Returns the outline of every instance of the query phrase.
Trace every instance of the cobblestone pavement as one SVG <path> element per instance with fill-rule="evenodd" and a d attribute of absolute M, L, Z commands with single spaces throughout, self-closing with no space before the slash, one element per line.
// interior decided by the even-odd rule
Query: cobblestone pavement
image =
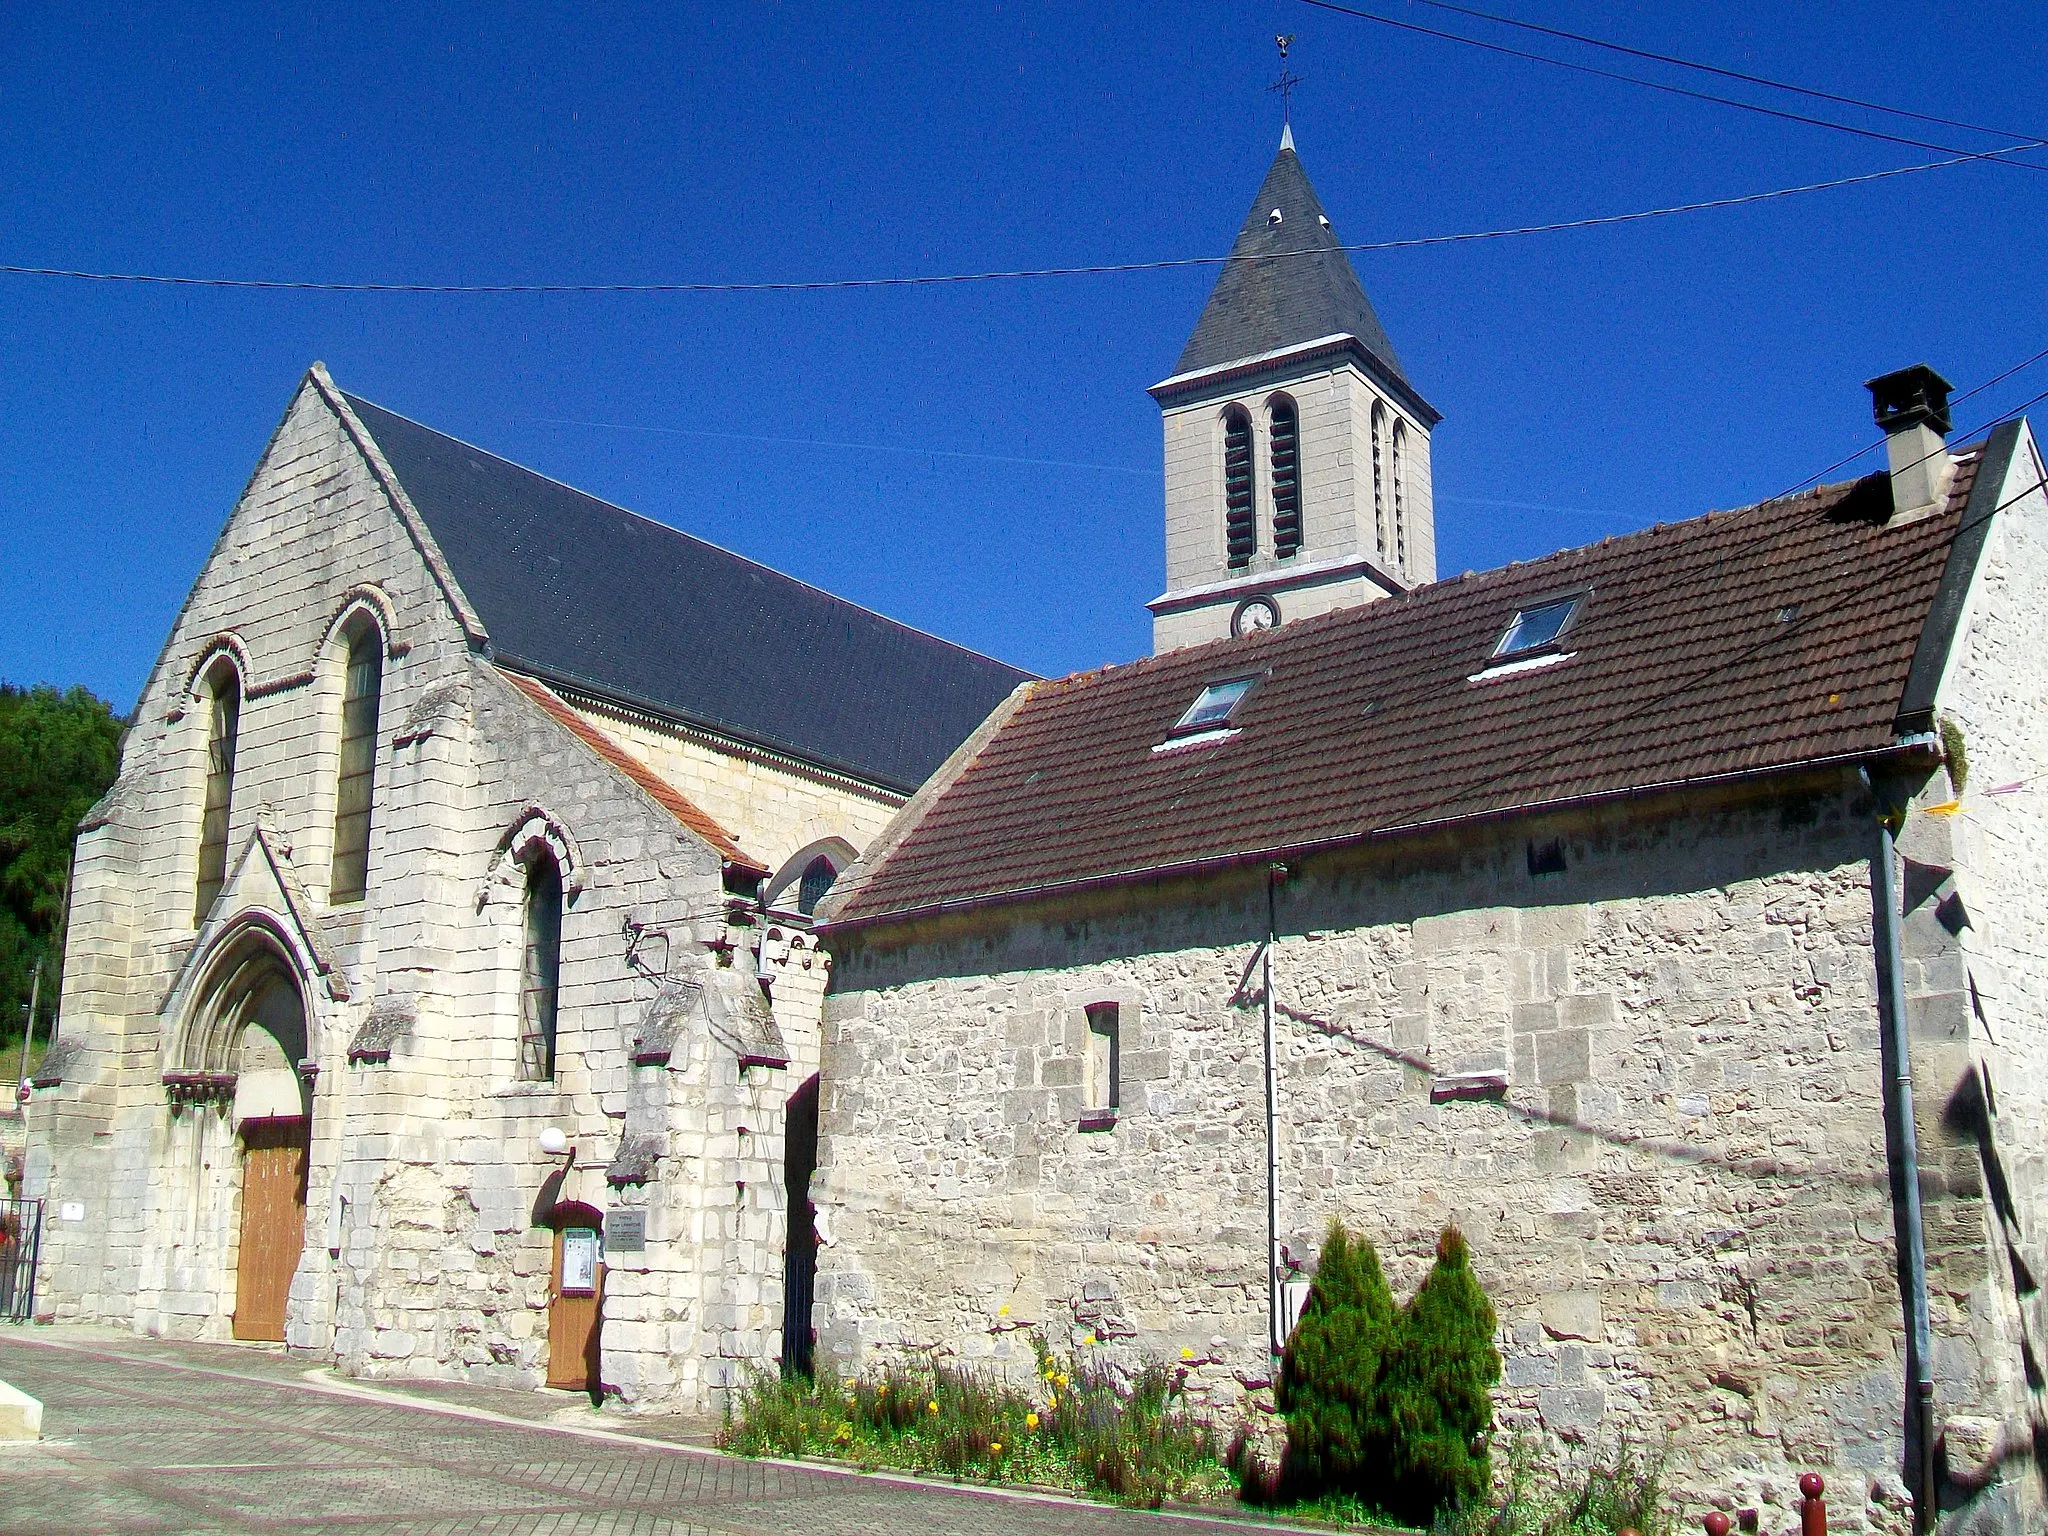
<path fill-rule="evenodd" d="M 659 1533 L 855 1533 L 859 1536 L 936 1533 L 1074 1533 L 1078 1536 L 1159 1536 L 1258 1529 L 1251 1522 L 1149 1514 L 728 1458 L 701 1447 L 621 1431 L 622 1421 L 534 1394 L 467 1391 L 453 1401 L 411 1400 L 309 1372 L 305 1361 L 257 1349 L 133 1339 L 96 1330 L 0 1330 L 0 1378 L 43 1400 L 45 1440 L 34 1446 L 0 1446 L 0 1531 L 11 1533 L 326 1531 L 482 1536 Z M 539 1404 L 550 1420 L 526 1423 Z M 480 1406 L 515 1408 L 511 1417 Z"/>

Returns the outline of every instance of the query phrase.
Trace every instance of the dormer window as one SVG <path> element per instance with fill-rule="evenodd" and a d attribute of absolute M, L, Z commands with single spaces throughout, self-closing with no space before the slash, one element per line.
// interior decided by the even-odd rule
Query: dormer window
<path fill-rule="evenodd" d="M 1586 594 L 1580 593 L 1550 600 L 1519 610 L 1491 654 L 1490 660 L 1497 661 L 1540 651 L 1553 645 L 1575 619 Z"/>
<path fill-rule="evenodd" d="M 1235 712 L 1259 680 L 1258 675 L 1210 683 L 1204 688 L 1173 728 L 1175 735 L 1219 730 L 1229 726 Z"/>

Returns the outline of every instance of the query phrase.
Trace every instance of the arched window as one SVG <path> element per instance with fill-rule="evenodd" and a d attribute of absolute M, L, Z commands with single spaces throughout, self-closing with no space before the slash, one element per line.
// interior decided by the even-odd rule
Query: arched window
<path fill-rule="evenodd" d="M 1250 416 L 1242 407 L 1232 406 L 1224 414 L 1224 477 L 1227 557 L 1230 568 L 1241 569 L 1248 566 L 1258 546 L 1254 506 L 1252 427 Z"/>
<path fill-rule="evenodd" d="M 1385 477 L 1383 466 L 1383 455 L 1386 430 L 1386 414 L 1383 406 L 1375 400 L 1371 414 L 1371 459 L 1375 528 L 1378 553 L 1383 563 L 1387 554 Z"/>
<path fill-rule="evenodd" d="M 241 699 L 240 677 L 233 666 L 222 660 L 215 668 L 210 679 L 205 791 L 195 899 L 195 925 L 204 921 L 224 883 Z"/>
<path fill-rule="evenodd" d="M 521 983 L 520 1076 L 527 1081 L 550 1081 L 554 1077 L 557 1034 L 558 991 L 563 893 L 561 874 L 553 856 L 544 849 L 534 850 L 527 862 Z"/>
<path fill-rule="evenodd" d="M 1405 504 L 1406 430 L 1404 422 L 1396 420 L 1393 427 L 1392 442 L 1392 483 L 1393 525 L 1396 569 L 1406 575 Z"/>
<path fill-rule="evenodd" d="M 807 916 L 813 914 L 819 902 L 826 894 L 836 879 L 838 871 L 829 858 L 819 855 L 806 866 L 800 880 L 798 896 L 798 911 Z"/>
<path fill-rule="evenodd" d="M 1301 497 L 1298 414 L 1296 403 L 1286 395 L 1276 395 L 1269 404 L 1271 486 L 1274 554 L 1280 559 L 1298 554 L 1302 541 Z"/>
<path fill-rule="evenodd" d="M 382 638 L 373 622 L 362 618 L 349 631 L 343 699 L 329 903 L 354 902 L 365 897 L 381 684 Z"/>

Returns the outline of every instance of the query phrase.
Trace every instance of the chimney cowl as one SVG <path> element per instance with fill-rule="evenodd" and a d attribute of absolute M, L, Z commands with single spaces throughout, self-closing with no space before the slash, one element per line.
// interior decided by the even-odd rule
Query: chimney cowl
<path fill-rule="evenodd" d="M 1923 423 L 1945 438 L 1952 426 L 1948 402 L 1952 384 L 1924 362 L 1867 380 L 1866 387 L 1871 392 L 1874 420 L 1889 435 Z"/>
<path fill-rule="evenodd" d="M 1875 420 L 1885 432 L 1894 523 L 1903 523 L 1931 513 L 1944 502 L 1951 465 L 1945 442 L 1952 425 L 1948 405 L 1950 382 L 1923 363 L 1871 379 L 1866 386 L 1871 393 Z"/>

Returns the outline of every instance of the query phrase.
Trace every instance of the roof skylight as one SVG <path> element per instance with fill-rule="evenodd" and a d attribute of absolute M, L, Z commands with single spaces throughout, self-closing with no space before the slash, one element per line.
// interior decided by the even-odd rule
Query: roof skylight
<path fill-rule="evenodd" d="M 1528 653 L 1552 645 L 1573 620 L 1586 595 L 1582 593 L 1549 601 L 1517 611 L 1513 620 L 1492 653 L 1490 659 L 1499 660 Z"/>
<path fill-rule="evenodd" d="M 1259 679 L 1256 675 L 1210 683 L 1201 692 L 1173 728 L 1175 734 L 1221 729 L 1228 725 L 1234 712 Z"/>

